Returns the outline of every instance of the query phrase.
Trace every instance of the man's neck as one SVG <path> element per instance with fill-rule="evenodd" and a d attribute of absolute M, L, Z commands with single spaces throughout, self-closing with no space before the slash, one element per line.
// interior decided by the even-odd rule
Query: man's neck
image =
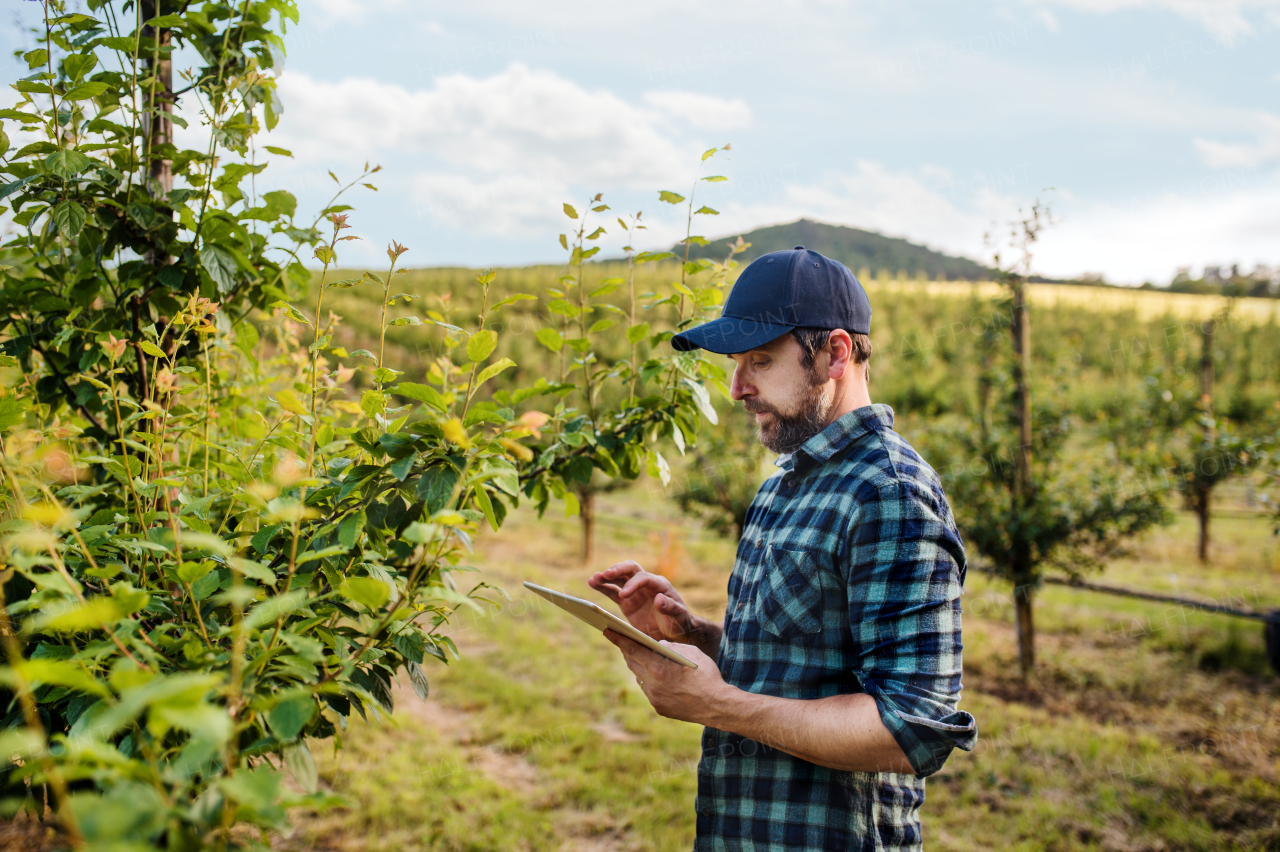
<path fill-rule="evenodd" d="M 834 391 L 835 397 L 825 425 L 829 425 L 848 413 L 855 410 L 872 404 L 866 378 L 865 368 L 854 368 L 859 370 L 859 375 L 852 377 L 847 381 L 836 381 Z"/>

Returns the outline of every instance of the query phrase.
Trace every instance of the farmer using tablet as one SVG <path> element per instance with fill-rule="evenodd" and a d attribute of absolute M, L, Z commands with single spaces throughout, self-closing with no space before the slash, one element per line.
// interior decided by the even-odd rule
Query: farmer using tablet
<path fill-rule="evenodd" d="M 658 714 L 706 726 L 698 772 L 696 850 L 794 850 L 919 849 L 925 777 L 939 769 L 954 748 L 973 749 L 976 720 L 956 707 L 961 691 L 961 595 L 965 572 L 965 552 L 937 474 L 894 429 L 891 408 L 871 403 L 868 388 L 870 304 L 863 288 L 845 266 L 798 246 L 764 255 L 743 270 L 718 319 L 674 336 L 677 350 L 703 348 L 733 359 L 732 395 L 756 419 L 761 443 L 778 454 L 778 471 L 762 485 L 747 514 L 731 577 L 723 624 L 693 615 L 669 581 L 628 560 L 590 577 L 589 585 L 617 603 L 631 624 L 698 665 L 688 669 L 613 631 L 608 632 Z"/>

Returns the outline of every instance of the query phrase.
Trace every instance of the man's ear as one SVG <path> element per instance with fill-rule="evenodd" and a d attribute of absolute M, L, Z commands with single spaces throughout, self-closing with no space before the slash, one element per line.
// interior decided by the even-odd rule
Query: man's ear
<path fill-rule="evenodd" d="M 852 358 L 852 339 L 848 332 L 842 329 L 837 329 L 832 331 L 824 348 L 828 350 L 830 355 L 828 366 L 828 378 L 838 380 L 844 377 L 847 371 L 853 367 Z"/>

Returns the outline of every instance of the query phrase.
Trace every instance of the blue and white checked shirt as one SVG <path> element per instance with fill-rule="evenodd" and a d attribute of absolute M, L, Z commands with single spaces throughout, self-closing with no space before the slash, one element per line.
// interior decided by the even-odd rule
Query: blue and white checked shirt
<path fill-rule="evenodd" d="M 924 799 L 924 777 L 938 770 L 955 746 L 971 751 L 977 736 L 974 717 L 956 709 L 961 689 L 961 593 L 966 570 L 963 546 L 937 474 L 892 427 L 894 414 L 887 405 L 871 405 L 846 414 L 776 464 L 782 469 L 763 484 L 748 512 L 728 589 L 728 606 L 717 661 L 725 681 L 749 692 L 805 700 L 865 692 L 875 700 L 882 720 L 914 767 L 916 774 L 846 772 L 822 767 L 735 734 L 706 727 L 698 773 L 696 852 L 715 850 L 902 850 L 922 848 L 918 809 Z M 779 731 L 775 743 L 785 743 L 786 731 Z"/>

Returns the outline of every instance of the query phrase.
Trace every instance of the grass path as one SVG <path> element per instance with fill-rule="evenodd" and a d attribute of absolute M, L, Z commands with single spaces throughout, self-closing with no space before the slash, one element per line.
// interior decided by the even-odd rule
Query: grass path
<path fill-rule="evenodd" d="M 962 704 L 979 719 L 981 738 L 974 754 L 957 753 L 930 783 L 924 812 L 926 842 L 931 850 L 1141 850 L 1280 849 L 1280 679 L 1262 669 L 1258 626 L 1142 602 L 1049 587 L 1038 597 L 1039 670 L 1030 685 L 1016 678 L 1011 606 L 1006 588 L 972 573 L 966 591 L 966 688 Z M 475 564 L 514 596 L 501 610 L 459 614 L 452 633 L 464 654 L 460 663 L 430 667 L 432 698 L 424 702 L 402 689 L 393 719 L 353 725 L 340 752 L 318 755 L 323 782 L 356 802 L 353 809 L 305 818 L 282 850 L 685 850 L 691 846 L 700 728 L 654 716 L 616 652 L 597 634 L 519 587 L 523 578 L 586 595 L 585 570 L 576 565 L 577 522 L 537 518 L 522 509 L 500 533 L 482 538 Z M 1280 605 L 1280 561 L 1266 521 L 1242 512 L 1226 511 L 1219 526 L 1220 554 L 1212 570 L 1189 561 L 1194 531 L 1188 519 L 1151 535 L 1106 574 L 1106 581 L 1209 597 L 1251 593 L 1251 605 Z M 598 565 L 631 556 L 653 564 L 661 550 L 676 567 L 674 580 L 692 605 L 708 615 L 721 609 L 733 546 L 697 530 L 640 488 L 602 498 Z"/>

